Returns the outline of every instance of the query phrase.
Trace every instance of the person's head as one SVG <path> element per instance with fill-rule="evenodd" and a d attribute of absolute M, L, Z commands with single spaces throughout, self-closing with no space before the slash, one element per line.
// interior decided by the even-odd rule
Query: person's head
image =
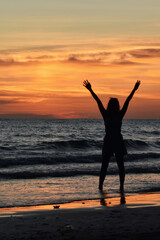
<path fill-rule="evenodd" d="M 119 102 L 117 98 L 110 98 L 110 99 L 108 103 L 107 109 L 106 110 L 109 115 L 116 114 L 120 111 Z"/>

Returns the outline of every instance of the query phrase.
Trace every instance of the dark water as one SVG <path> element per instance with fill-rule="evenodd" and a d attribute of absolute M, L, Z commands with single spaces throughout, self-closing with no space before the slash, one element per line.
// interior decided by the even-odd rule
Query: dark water
<path fill-rule="evenodd" d="M 1 133 L 0 144 L 0 181 L 1 185 L 0 206 L 44 204 L 88 198 L 93 198 L 98 197 L 97 186 L 101 160 L 101 152 L 104 134 L 104 127 L 103 120 L 81 120 L 72 120 L 0 120 Z M 128 156 L 125 156 L 126 178 L 126 190 L 128 193 L 148 191 L 160 191 L 160 175 L 160 120 L 123 120 L 122 132 L 128 152 Z M 109 166 L 107 180 L 105 181 L 106 187 L 111 193 L 116 194 L 119 187 L 118 171 L 114 157 L 113 157 Z"/>

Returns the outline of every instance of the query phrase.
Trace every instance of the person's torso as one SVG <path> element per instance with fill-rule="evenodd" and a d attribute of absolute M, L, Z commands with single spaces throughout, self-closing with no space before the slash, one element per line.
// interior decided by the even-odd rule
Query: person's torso
<path fill-rule="evenodd" d="M 122 120 L 120 116 L 120 114 L 118 114 L 111 116 L 107 116 L 107 113 L 104 119 L 105 126 L 105 130 L 106 134 L 112 136 L 116 136 L 121 134 L 121 130 Z"/>

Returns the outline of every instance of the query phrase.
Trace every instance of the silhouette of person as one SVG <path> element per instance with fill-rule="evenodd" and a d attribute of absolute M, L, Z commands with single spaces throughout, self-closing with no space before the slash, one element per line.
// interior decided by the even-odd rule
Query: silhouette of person
<path fill-rule="evenodd" d="M 88 81 L 88 80 L 83 81 L 83 86 L 87 88 L 90 92 L 93 97 L 96 101 L 98 105 L 101 114 L 104 120 L 105 128 L 106 136 L 105 134 L 102 152 L 102 163 L 100 172 L 99 185 L 99 190 L 103 191 L 102 190 L 103 188 L 103 184 L 106 175 L 110 157 L 114 154 L 115 154 L 116 159 L 119 170 L 120 184 L 120 191 L 123 192 L 124 190 L 125 170 L 124 165 L 124 161 L 123 156 L 127 153 L 121 132 L 121 130 L 122 120 L 127 110 L 129 103 L 133 96 L 135 92 L 138 88 L 140 84 L 140 81 L 138 80 L 135 85 L 129 96 L 127 98 L 121 110 L 120 111 L 119 102 L 117 98 L 110 98 L 109 102 L 108 103 L 107 109 L 105 109 L 101 101 L 92 89 L 91 85 Z"/>

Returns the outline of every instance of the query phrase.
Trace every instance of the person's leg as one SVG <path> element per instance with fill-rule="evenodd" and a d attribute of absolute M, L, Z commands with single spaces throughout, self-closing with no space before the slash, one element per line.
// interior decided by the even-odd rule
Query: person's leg
<path fill-rule="evenodd" d="M 123 156 L 116 156 L 117 163 L 119 170 L 120 184 L 120 191 L 123 192 L 124 191 L 124 187 L 125 175 L 125 170 Z"/>
<path fill-rule="evenodd" d="M 99 190 L 102 190 L 103 188 L 103 184 L 106 174 L 109 162 L 109 158 L 111 157 L 106 157 L 106 159 L 103 155 L 102 160 L 102 164 L 100 172 L 99 185 Z"/>

